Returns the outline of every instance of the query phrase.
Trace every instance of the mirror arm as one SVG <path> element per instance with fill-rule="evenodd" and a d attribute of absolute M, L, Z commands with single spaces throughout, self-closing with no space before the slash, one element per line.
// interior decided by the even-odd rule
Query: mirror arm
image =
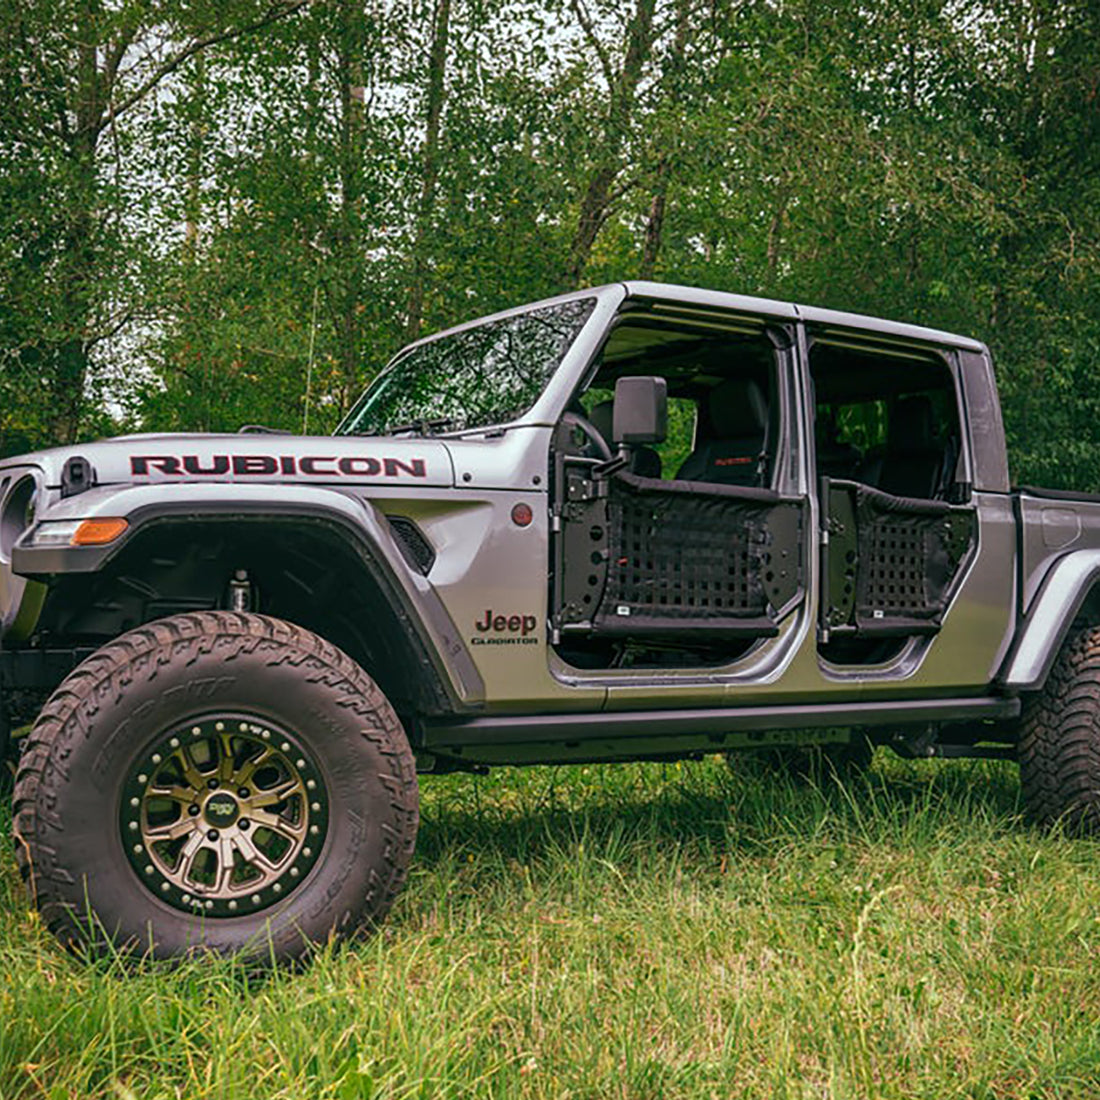
<path fill-rule="evenodd" d="M 605 478 L 627 467 L 630 463 L 632 455 L 631 448 L 620 442 L 617 454 L 593 467 L 592 472 L 595 478 Z"/>

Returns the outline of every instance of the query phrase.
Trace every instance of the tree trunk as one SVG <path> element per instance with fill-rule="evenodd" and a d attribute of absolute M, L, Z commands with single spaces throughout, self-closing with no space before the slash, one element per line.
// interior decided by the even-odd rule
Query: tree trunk
<path fill-rule="evenodd" d="M 661 245 L 666 207 L 668 179 L 670 172 L 668 157 L 664 157 L 658 166 L 654 192 L 646 222 L 643 246 L 643 252 L 639 273 L 641 278 L 650 280 L 653 276 L 657 258 Z"/>
<path fill-rule="evenodd" d="M 69 194 L 65 222 L 65 249 L 56 322 L 58 337 L 52 351 L 44 349 L 47 360 L 52 359 L 51 385 L 52 397 L 48 426 L 51 437 L 59 443 L 71 443 L 78 436 L 84 409 L 84 394 L 88 371 L 88 340 L 95 266 L 94 231 L 98 202 L 96 150 L 103 122 L 102 84 L 97 59 L 97 21 L 100 15 L 99 0 L 89 0 L 82 7 L 81 41 L 76 53 L 76 97 L 73 107 L 75 126 L 68 140 L 67 154 L 71 165 L 75 194 Z"/>
<path fill-rule="evenodd" d="M 640 271 L 641 278 L 649 279 L 653 276 L 662 241 L 668 192 L 678 142 L 676 134 L 666 135 L 665 149 L 659 160 L 655 175 L 653 195 L 646 222 Z M 683 95 L 682 78 L 685 72 L 685 55 L 689 22 L 689 0 L 679 0 L 676 11 L 676 27 L 668 73 L 670 81 L 668 96 L 674 102 L 679 102 Z"/>
<path fill-rule="evenodd" d="M 196 59 L 193 79 L 190 84 L 193 115 L 189 126 L 188 139 L 185 214 L 185 255 L 189 261 L 194 262 L 197 256 L 201 217 L 201 189 L 203 142 L 204 130 L 202 118 L 205 95 L 205 58 L 200 54 Z"/>
<path fill-rule="evenodd" d="M 609 75 L 608 104 L 603 126 L 603 135 L 579 211 L 576 229 L 571 244 L 563 280 L 569 288 L 579 285 L 596 239 L 610 212 L 613 186 L 621 170 L 622 148 L 629 128 L 638 86 L 653 45 L 654 35 L 653 25 L 656 0 L 638 0 L 630 26 L 621 72 Z M 574 0 L 574 8 L 591 39 L 594 32 Z"/>
<path fill-rule="evenodd" d="M 433 27 L 433 36 L 429 58 L 427 120 L 422 159 L 422 183 L 414 232 L 412 273 L 406 315 L 406 337 L 412 341 L 420 335 L 427 280 L 426 248 L 438 178 L 438 162 L 442 117 L 446 96 L 445 83 L 450 21 L 451 0 L 438 0 Z"/>
<path fill-rule="evenodd" d="M 339 199 L 326 297 L 336 336 L 336 352 L 344 397 L 357 383 L 362 351 L 360 335 L 359 292 L 360 255 L 359 245 L 363 174 L 365 118 L 365 92 L 363 86 L 363 58 L 366 46 L 365 15 L 356 0 L 343 0 L 340 6 L 340 22 L 336 37 L 337 70 L 340 90 L 339 151 Z"/>
<path fill-rule="evenodd" d="M 766 259 L 769 285 L 774 287 L 778 268 L 782 241 L 782 233 L 788 201 L 788 196 L 782 192 L 778 195 L 778 201 L 769 226 Z"/>

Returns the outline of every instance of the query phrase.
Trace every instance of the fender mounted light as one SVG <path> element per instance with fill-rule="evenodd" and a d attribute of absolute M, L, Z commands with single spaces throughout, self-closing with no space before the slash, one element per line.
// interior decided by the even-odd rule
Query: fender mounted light
<path fill-rule="evenodd" d="M 109 517 L 79 520 L 47 521 L 39 523 L 32 531 L 26 541 L 26 546 L 35 548 L 81 546 L 102 546 L 113 542 L 128 529 L 128 522 L 123 518 Z"/>
<path fill-rule="evenodd" d="M 125 532 L 129 526 L 127 520 L 120 518 L 99 518 L 83 520 L 77 528 L 72 538 L 72 546 L 96 546 L 103 545 L 113 542 Z"/>

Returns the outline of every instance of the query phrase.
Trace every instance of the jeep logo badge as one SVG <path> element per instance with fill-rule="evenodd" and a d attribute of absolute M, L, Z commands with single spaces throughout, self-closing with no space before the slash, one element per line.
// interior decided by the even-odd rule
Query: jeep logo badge
<path fill-rule="evenodd" d="M 479 634 L 489 637 L 471 637 L 471 643 L 475 645 L 537 645 L 540 639 L 535 634 L 538 624 L 537 617 L 529 614 L 499 613 L 490 608 L 485 611 L 483 619 L 475 621 L 475 627 Z"/>

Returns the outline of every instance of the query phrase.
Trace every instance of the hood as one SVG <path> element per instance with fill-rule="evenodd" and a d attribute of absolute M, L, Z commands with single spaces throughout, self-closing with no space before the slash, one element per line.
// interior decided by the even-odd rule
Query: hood
<path fill-rule="evenodd" d="M 133 435 L 37 452 L 8 459 L 2 465 L 41 467 L 48 488 L 60 488 L 66 464 L 82 459 L 91 465 L 95 484 L 143 484 L 202 481 L 257 483 L 328 484 L 382 484 L 416 486 L 454 486 L 453 466 L 446 447 L 438 441 L 384 437 L 309 437 L 260 433 L 236 434 L 177 433 Z"/>

